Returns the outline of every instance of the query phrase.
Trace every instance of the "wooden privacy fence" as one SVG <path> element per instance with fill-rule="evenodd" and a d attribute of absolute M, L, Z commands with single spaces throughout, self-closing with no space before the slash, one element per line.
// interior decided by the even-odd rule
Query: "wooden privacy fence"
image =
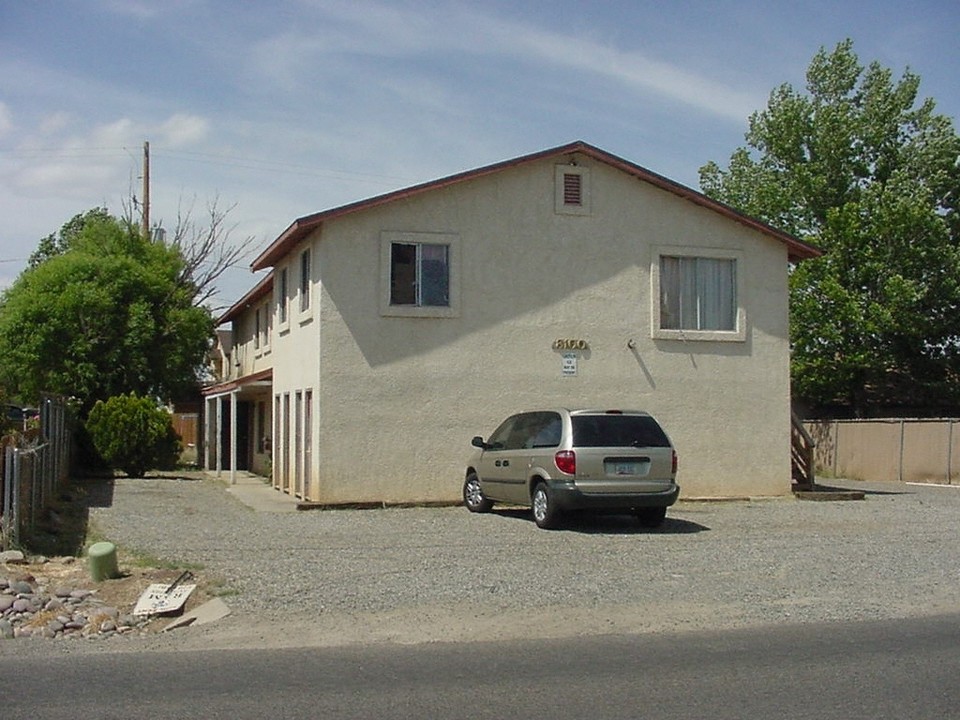
<path fill-rule="evenodd" d="M 960 420 L 952 418 L 932 419 L 807 420 L 803 423 L 816 443 L 815 464 L 818 474 L 851 479 L 949 484 L 960 484 Z"/>

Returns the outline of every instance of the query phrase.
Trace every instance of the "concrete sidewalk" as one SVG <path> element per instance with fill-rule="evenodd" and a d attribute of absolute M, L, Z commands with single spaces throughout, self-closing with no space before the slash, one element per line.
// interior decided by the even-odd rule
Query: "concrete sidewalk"
<path fill-rule="evenodd" d="M 268 512 L 272 513 L 295 512 L 299 509 L 300 501 L 296 497 L 282 492 L 272 487 L 264 477 L 243 471 L 238 471 L 235 475 L 235 482 L 231 483 L 230 472 L 222 472 L 219 476 L 214 472 L 208 472 L 207 475 L 224 483 L 227 492 L 249 507 L 258 512 Z"/>

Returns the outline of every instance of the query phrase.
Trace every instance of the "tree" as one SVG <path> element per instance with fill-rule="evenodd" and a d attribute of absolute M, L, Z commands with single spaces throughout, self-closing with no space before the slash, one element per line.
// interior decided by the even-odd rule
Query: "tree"
<path fill-rule="evenodd" d="M 745 146 L 735 150 L 725 171 L 712 161 L 699 170 L 703 192 L 826 250 L 824 256 L 790 269 L 792 376 L 795 397 L 816 405 L 844 404 L 858 416 L 880 406 L 928 406 L 960 400 L 960 249 L 960 141 L 949 117 L 936 113 L 933 99 L 917 102 L 920 78 L 908 70 L 894 83 L 891 71 L 874 62 L 864 69 L 847 39 L 831 51 L 821 48 L 808 68 L 806 94 L 785 83 L 771 93 L 767 108 L 750 116 Z"/>
<path fill-rule="evenodd" d="M 180 275 L 181 284 L 194 288 L 194 304 L 203 306 L 213 297 L 217 280 L 228 270 L 236 266 L 249 255 L 256 243 L 255 236 L 247 236 L 235 243 L 230 240 L 235 227 L 228 222 L 228 216 L 235 205 L 221 211 L 218 198 L 214 198 L 206 207 L 206 223 L 199 223 L 194 220 L 192 207 L 185 210 L 179 207 L 172 238 L 169 244 L 176 249 L 184 260 Z"/>
<path fill-rule="evenodd" d="M 168 400 L 178 398 L 196 387 L 198 370 L 202 368 L 214 324 L 209 311 L 194 305 L 192 288 L 183 282 L 184 260 L 176 248 L 143 238 L 135 225 L 95 211 L 84 216 L 77 233 L 60 232 L 67 242 L 25 272 L 0 297 L 0 383 L 23 397 L 36 397 L 45 391 L 78 397 L 82 418 L 98 400 L 130 392 Z"/>
<path fill-rule="evenodd" d="M 216 197 L 207 204 L 205 222 L 197 222 L 193 216 L 193 206 L 184 209 L 182 205 L 178 208 L 176 220 L 170 240 L 161 224 L 154 227 L 150 240 L 168 245 L 180 255 L 183 261 L 177 282 L 191 294 L 192 302 L 198 306 L 206 305 L 216 293 L 216 283 L 226 271 L 239 265 L 257 245 L 255 236 L 246 236 L 236 243 L 231 238 L 236 226 L 229 223 L 229 215 L 235 206 L 222 210 Z M 29 260 L 29 267 L 34 268 L 49 259 L 63 254 L 70 249 L 87 224 L 107 220 L 112 217 L 106 208 L 99 207 L 77 215 L 62 226 L 59 232 L 43 238 Z M 133 202 L 124 205 L 124 223 L 134 227 Z"/>
<path fill-rule="evenodd" d="M 66 252 L 88 223 L 93 223 L 108 219 L 110 216 L 106 208 L 98 207 L 90 210 L 85 213 L 76 215 L 61 227 L 58 233 L 48 235 L 41 240 L 36 251 L 31 254 L 28 265 L 32 268 L 51 258 Z"/>

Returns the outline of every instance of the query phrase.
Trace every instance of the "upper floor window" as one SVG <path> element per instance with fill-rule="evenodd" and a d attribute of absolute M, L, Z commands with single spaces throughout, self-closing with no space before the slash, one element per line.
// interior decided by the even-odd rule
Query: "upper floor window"
<path fill-rule="evenodd" d="M 381 240 L 381 255 L 383 288 L 381 296 L 381 314 L 420 317 L 455 317 L 459 312 L 459 237 L 452 234 L 393 232 L 383 232 Z"/>
<path fill-rule="evenodd" d="M 271 337 L 271 330 L 272 322 L 269 301 L 257 308 L 255 317 L 256 321 L 255 334 L 255 349 L 259 349 L 265 351 L 269 349 Z"/>
<path fill-rule="evenodd" d="M 717 251 L 700 254 L 660 253 L 656 259 L 653 273 L 655 306 L 653 331 L 655 337 L 668 338 L 721 340 L 745 340 L 743 312 L 739 302 L 738 253 Z"/>
<path fill-rule="evenodd" d="M 391 243 L 391 266 L 390 301 L 391 305 L 403 305 L 448 307 L 450 282 L 449 247 L 443 244 L 409 243 Z"/>
<path fill-rule="evenodd" d="M 288 282 L 288 269 L 285 267 L 279 270 L 276 287 L 276 292 L 278 311 L 278 320 L 281 325 L 285 324 L 288 320 L 288 307 L 289 303 Z"/>
<path fill-rule="evenodd" d="M 301 253 L 300 258 L 300 283 L 299 287 L 300 305 L 300 311 L 304 312 L 308 310 L 310 306 L 311 257 L 310 249 L 308 248 Z"/>
<path fill-rule="evenodd" d="M 660 260 L 660 276 L 661 328 L 683 330 L 712 330 L 731 331 L 736 329 L 736 260 L 704 257 L 679 257 L 663 256 Z"/>

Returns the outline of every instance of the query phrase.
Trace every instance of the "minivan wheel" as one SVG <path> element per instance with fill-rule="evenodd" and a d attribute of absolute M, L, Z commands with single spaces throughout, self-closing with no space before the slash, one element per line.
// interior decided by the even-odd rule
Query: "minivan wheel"
<path fill-rule="evenodd" d="M 534 488 L 531 497 L 531 501 L 533 518 L 538 527 L 545 529 L 550 529 L 555 528 L 559 525 L 560 517 L 560 512 L 556 505 L 551 492 L 546 483 L 540 481 Z"/>
<path fill-rule="evenodd" d="M 493 502 L 483 494 L 478 476 L 471 472 L 466 477 L 463 487 L 463 498 L 465 506 L 472 512 L 479 513 L 489 512 L 493 506 Z"/>
<path fill-rule="evenodd" d="M 641 526 L 647 528 L 657 528 L 661 526 L 665 520 L 667 507 L 646 507 L 644 508 L 639 508 L 635 510 L 636 516 Z"/>

